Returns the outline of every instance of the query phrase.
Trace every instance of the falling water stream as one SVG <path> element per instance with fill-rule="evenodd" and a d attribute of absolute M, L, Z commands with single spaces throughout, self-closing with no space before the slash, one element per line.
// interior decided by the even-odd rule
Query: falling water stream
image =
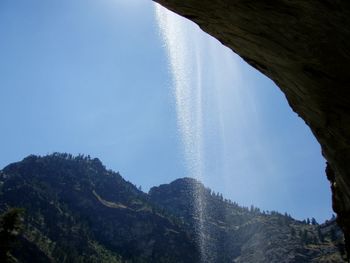
<path fill-rule="evenodd" d="M 291 141 L 288 129 L 278 129 L 286 135 L 277 138 L 275 134 L 268 127 L 275 127 L 277 122 L 285 123 L 285 118 L 289 120 L 293 131 L 297 131 L 299 138 L 313 139 L 303 125 L 303 130 L 298 128 L 299 123 L 304 125 L 289 112 L 280 119 L 274 119 L 266 116 L 276 116 L 275 112 L 268 112 L 264 103 L 269 105 L 268 109 L 287 107 L 287 103 L 277 105 L 275 101 L 283 101 L 281 94 L 269 92 L 267 81 L 256 74 L 247 74 L 247 67 L 236 54 L 202 31 L 194 24 L 155 3 L 155 15 L 168 60 L 169 68 L 172 78 L 172 92 L 175 104 L 177 119 L 178 133 L 181 140 L 188 177 L 196 178 L 207 185 L 222 186 L 220 192 L 230 193 L 230 198 L 242 205 L 249 206 L 253 204 L 263 208 L 268 203 L 281 210 L 288 205 L 293 204 L 289 195 L 299 193 L 296 187 L 293 192 L 289 190 L 286 181 L 291 178 L 280 176 L 288 170 L 295 169 L 294 163 L 308 163 L 311 157 L 319 153 L 318 146 L 314 147 L 314 151 L 306 154 L 300 150 L 301 146 Z M 212 247 L 208 238 L 205 201 L 200 187 L 195 187 L 194 191 L 195 214 L 197 226 L 196 231 L 202 262 L 214 262 Z M 287 150 L 295 155 L 288 164 L 281 157 Z M 258 87 L 251 84 L 249 78 L 255 78 L 255 83 L 259 83 Z M 302 170 L 302 175 L 311 172 Z M 259 91 L 264 85 L 264 93 Z M 276 184 L 279 188 L 270 189 Z M 289 146 L 284 142 L 291 142 Z M 274 92 L 278 90 L 273 88 Z"/>
<path fill-rule="evenodd" d="M 205 162 L 206 158 L 205 153 L 212 147 L 206 144 L 205 138 L 207 132 L 212 133 L 211 135 L 216 138 L 216 148 L 221 148 L 223 149 L 210 149 L 216 151 L 219 154 L 225 154 L 223 147 L 225 144 L 225 131 L 222 105 L 225 105 L 222 100 L 224 95 L 222 92 L 227 87 L 234 83 L 236 75 L 229 79 L 218 76 L 217 63 L 225 63 L 227 70 L 234 72 L 234 60 L 229 52 L 216 51 L 214 40 L 208 42 L 204 37 L 202 32 L 198 30 L 195 25 L 184 24 L 184 19 L 160 6 L 156 5 L 156 17 L 160 30 L 168 55 L 170 68 L 173 78 L 173 93 L 175 100 L 178 126 L 183 145 L 189 176 L 197 179 L 202 182 L 207 173 L 208 168 Z M 205 215 L 205 204 L 200 187 L 194 187 L 195 214 L 198 223 L 196 230 L 198 241 L 200 248 L 202 262 L 212 262 L 208 248 L 204 221 Z M 215 171 L 222 174 L 225 165 L 220 163 L 216 165 L 220 171 Z M 202 65 L 209 64 L 202 60 L 208 60 L 210 67 L 203 68 Z M 222 83 L 224 78 L 230 83 Z M 213 119 L 213 112 L 215 116 Z"/>
<path fill-rule="evenodd" d="M 164 43 L 168 53 L 170 67 L 173 77 L 174 87 L 173 92 L 175 100 L 178 126 L 182 141 L 187 166 L 190 176 L 198 179 L 202 179 L 203 173 L 203 130 L 202 123 L 203 119 L 202 108 L 202 87 L 200 51 L 197 45 L 198 38 L 194 37 L 187 38 L 191 33 L 189 28 L 183 25 L 183 20 L 174 14 L 157 5 L 156 8 L 156 15 Z M 195 212 L 198 219 L 197 231 L 197 235 L 201 251 L 202 261 L 206 261 L 204 257 L 206 244 L 203 235 L 204 231 L 203 227 L 204 205 L 199 188 L 194 190 Z"/>

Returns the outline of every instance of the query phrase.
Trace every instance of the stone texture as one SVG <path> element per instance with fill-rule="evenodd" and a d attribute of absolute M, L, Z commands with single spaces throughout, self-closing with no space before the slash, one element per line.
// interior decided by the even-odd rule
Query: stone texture
<path fill-rule="evenodd" d="M 327 175 L 330 181 L 333 194 L 333 209 L 338 215 L 338 221 L 344 231 L 347 241 L 349 253 L 350 243 L 350 94 L 349 88 L 350 75 L 350 1 L 332 0 L 310 0 L 306 1 L 296 0 L 202 0 L 155 0 L 159 3 L 196 23 L 205 31 L 216 38 L 235 52 L 251 65 L 273 80 L 284 93 L 291 107 L 306 122 L 321 145 L 323 156 L 328 160 Z"/>

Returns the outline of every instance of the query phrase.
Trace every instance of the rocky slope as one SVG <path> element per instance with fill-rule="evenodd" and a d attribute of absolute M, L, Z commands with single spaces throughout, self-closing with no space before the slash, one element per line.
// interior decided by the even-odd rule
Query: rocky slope
<path fill-rule="evenodd" d="M 20 262 L 187 262 L 234 262 L 238 263 L 275 262 L 344 262 L 344 248 L 343 235 L 333 220 L 322 225 L 294 220 L 290 216 L 272 212 L 261 212 L 258 208 L 252 207 L 248 209 L 230 201 L 206 188 L 198 181 L 188 178 L 179 179 L 171 183 L 152 188 L 148 194 L 138 190 L 134 185 L 126 181 L 117 173 L 107 170 L 98 159 L 81 156 L 74 157 L 68 154 L 55 154 L 43 157 L 30 156 L 19 162 L 11 164 L 0 171 L 0 214 L 11 207 L 21 207 L 25 209 L 23 230 L 18 237 L 18 243 L 11 253 Z M 0 242 L 4 232 L 4 221 L 0 217 Z M 194 196 L 201 196 L 201 206 Z M 0 252 L 4 245 L 0 243 Z"/>
<path fill-rule="evenodd" d="M 238 54 L 251 65 L 273 80 L 284 93 L 292 109 L 306 122 L 321 145 L 323 154 L 328 161 L 327 176 L 332 185 L 333 199 L 333 208 L 338 214 L 340 223 L 349 242 L 350 253 L 350 101 L 350 76 L 348 72 L 350 65 L 350 1 L 326 0 L 295 1 L 283 0 L 276 1 L 226 0 L 154 0 L 157 2 L 198 24 L 202 29 L 219 40 Z"/>
<path fill-rule="evenodd" d="M 307 262 L 344 262 L 340 252 L 343 248 L 342 235 L 334 221 L 321 225 L 298 221 L 293 219 L 288 214 L 283 215 L 277 212 L 261 212 L 257 207 L 244 208 L 228 200 L 223 199 L 222 195 L 214 193 L 196 180 L 188 178 L 183 178 L 168 184 L 152 188 L 149 193 L 151 200 L 182 219 L 186 224 L 188 231 L 193 231 L 200 234 L 197 240 L 204 248 L 204 262 L 234 262 L 238 263 L 255 262 L 267 262 L 271 263 L 288 262 L 302 263 Z M 195 207 L 199 204 L 194 196 L 201 196 L 202 213 Z"/>
<path fill-rule="evenodd" d="M 81 156 L 74 158 L 66 154 L 55 154 L 41 158 L 34 156 L 29 156 L 22 161 L 5 167 L 1 172 L 0 210 L 5 211 L 7 207 L 20 207 L 25 209 L 25 228 L 22 238 L 21 246 L 31 251 L 16 250 L 15 256 L 22 262 L 35 262 L 28 255 L 38 255 L 42 262 L 175 262 L 196 262 L 198 254 L 194 243 L 180 226 L 161 214 L 157 213 L 147 200 L 147 195 L 125 180 L 117 173 L 107 171 L 98 159 L 92 159 Z M 26 245 L 31 243 L 31 249 Z"/>

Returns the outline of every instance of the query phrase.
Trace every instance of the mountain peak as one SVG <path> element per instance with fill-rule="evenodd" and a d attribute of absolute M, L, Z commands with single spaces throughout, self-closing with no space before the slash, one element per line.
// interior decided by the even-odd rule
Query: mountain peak
<path fill-rule="evenodd" d="M 43 260 L 35 262 L 62 262 L 66 259 L 70 262 L 116 262 L 165 262 L 199 262 L 201 250 L 208 262 L 234 262 L 239 263 L 262 262 L 318 262 L 319 257 L 328 262 L 343 262 L 341 251 L 344 245 L 342 234 L 333 222 L 322 225 L 301 222 L 276 212 L 263 213 L 257 208 L 246 208 L 223 198 L 221 194 L 215 193 L 195 179 L 188 177 L 177 179 L 170 183 L 151 188 L 148 194 L 138 190 L 135 185 L 123 179 L 120 174 L 106 169 L 99 159 L 83 155 L 73 156 L 69 154 L 56 153 L 46 156 L 30 155 L 19 162 L 8 165 L 0 172 L 0 212 L 4 212 L 9 207 L 21 207 L 25 209 L 23 234 L 19 238 L 20 248 L 13 251 L 13 255 L 21 262 L 27 262 L 34 256 Z"/>

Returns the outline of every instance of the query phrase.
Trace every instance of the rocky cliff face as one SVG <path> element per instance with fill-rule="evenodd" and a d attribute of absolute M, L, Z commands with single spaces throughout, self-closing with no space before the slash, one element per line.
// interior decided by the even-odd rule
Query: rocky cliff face
<path fill-rule="evenodd" d="M 157 2 L 198 24 L 203 30 L 209 33 L 242 57 L 247 62 L 270 78 L 281 88 L 293 110 L 306 122 L 321 145 L 324 157 L 328 160 L 327 175 L 332 185 L 333 199 L 333 207 L 339 218 L 339 222 L 345 233 L 348 244 L 348 251 L 350 251 L 350 95 L 349 87 L 350 81 L 349 69 L 350 65 L 350 1 L 324 0 L 297 1 L 281 0 L 277 1 L 227 0 L 154 0 Z"/>

